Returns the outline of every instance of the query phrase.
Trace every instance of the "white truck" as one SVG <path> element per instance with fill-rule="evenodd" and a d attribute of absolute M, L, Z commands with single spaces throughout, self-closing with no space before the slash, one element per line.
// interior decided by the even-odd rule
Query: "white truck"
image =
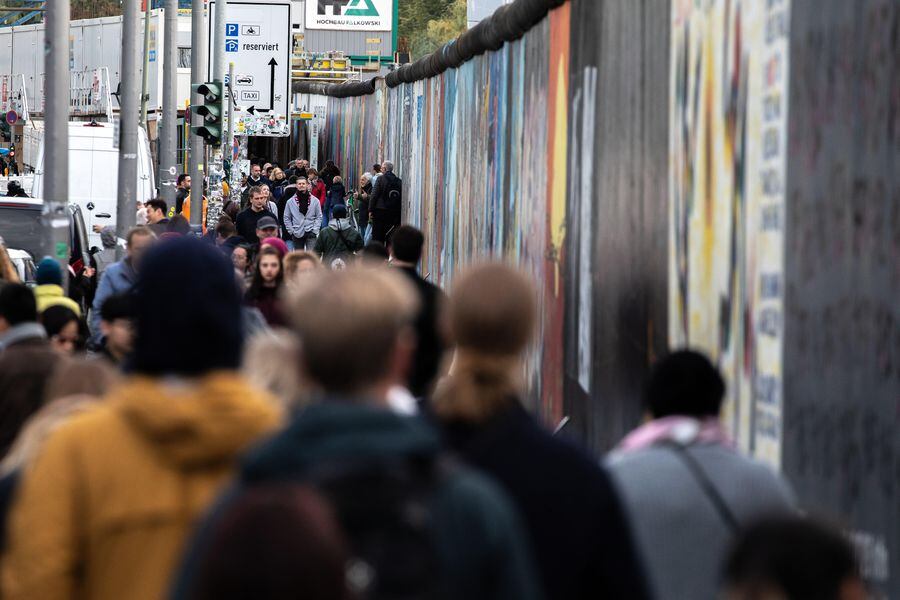
<path fill-rule="evenodd" d="M 108 123 L 69 122 L 69 192 L 68 203 L 77 205 L 81 208 L 89 238 L 89 247 L 102 248 L 99 234 L 94 232 L 94 226 L 116 226 L 118 170 L 119 150 L 113 147 L 114 126 Z M 137 201 L 145 202 L 155 198 L 157 193 L 149 144 L 145 131 L 138 127 L 137 177 Z M 44 157 L 47 150 L 42 136 L 34 166 L 35 170 L 32 194 L 35 198 L 44 198 Z"/>

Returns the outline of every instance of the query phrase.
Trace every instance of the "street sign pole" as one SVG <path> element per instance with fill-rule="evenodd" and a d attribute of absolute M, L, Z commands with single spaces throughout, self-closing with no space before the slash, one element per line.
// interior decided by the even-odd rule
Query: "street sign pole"
<path fill-rule="evenodd" d="M 197 85 L 204 83 L 207 71 L 207 48 L 204 0 L 192 0 L 192 45 L 191 78 L 192 84 Z M 203 138 L 198 135 L 190 134 L 190 174 L 192 178 L 190 222 L 195 225 L 201 224 L 202 218 L 202 200 L 204 189 L 204 154 L 205 150 Z M 192 94 L 191 101 L 191 107 L 201 105 L 204 99 L 198 94 Z M 191 118 L 196 121 L 197 117 L 192 109 Z"/>
<path fill-rule="evenodd" d="M 143 50 L 141 100 L 141 123 L 147 133 L 149 140 L 149 131 L 147 117 L 147 112 L 149 96 L 149 65 L 150 43 L 150 29 L 152 0 L 144 0 L 145 4 Z"/>
<path fill-rule="evenodd" d="M 52 152 L 45 152 L 45 194 L 43 212 L 44 254 L 58 259 L 66 274 L 68 263 L 68 225 L 66 203 L 68 198 L 69 166 L 68 118 L 69 110 L 69 33 L 70 13 L 69 0 L 48 0 L 46 4 L 45 69 L 46 76 L 45 133 L 46 148 L 52 148 Z M 64 277 L 63 282 L 65 287 L 68 278 Z"/>
<path fill-rule="evenodd" d="M 229 83 L 227 89 L 227 114 L 228 124 L 226 136 L 223 142 L 223 151 L 227 147 L 229 159 L 232 163 L 234 162 L 233 149 L 234 133 L 235 129 L 234 118 L 234 78 L 235 74 L 234 67 L 234 63 L 230 61 L 228 71 L 228 77 Z M 232 165 L 232 172 L 236 166 Z"/>
<path fill-rule="evenodd" d="M 139 57 L 138 46 L 139 0 L 124 0 L 123 21 L 123 44 L 121 70 L 120 126 L 118 181 L 118 199 L 116 232 L 118 237 L 125 238 L 129 229 L 134 225 L 136 219 L 137 179 L 137 149 L 140 102 L 138 97 L 139 91 Z M 117 245 L 117 256 L 123 251 Z"/>
<path fill-rule="evenodd" d="M 176 196 L 177 164 L 177 74 L 176 65 L 178 0 L 166 0 L 164 20 L 163 94 L 163 117 L 160 132 L 160 188 L 162 197 L 170 208 L 174 206 Z"/>

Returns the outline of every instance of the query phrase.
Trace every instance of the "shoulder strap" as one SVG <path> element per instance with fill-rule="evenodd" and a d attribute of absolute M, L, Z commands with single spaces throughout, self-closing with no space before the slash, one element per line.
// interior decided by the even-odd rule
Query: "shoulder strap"
<path fill-rule="evenodd" d="M 724 499 L 694 456 L 691 455 L 683 445 L 672 442 L 660 444 L 661 447 L 669 448 L 678 457 L 691 473 L 698 485 L 713 505 L 720 518 L 733 534 L 737 534 L 741 528 L 740 523 Z"/>
<path fill-rule="evenodd" d="M 351 250 L 350 246 L 340 229 L 335 229 L 335 232 L 336 230 L 338 236 L 345 247 L 346 251 L 350 252 Z"/>

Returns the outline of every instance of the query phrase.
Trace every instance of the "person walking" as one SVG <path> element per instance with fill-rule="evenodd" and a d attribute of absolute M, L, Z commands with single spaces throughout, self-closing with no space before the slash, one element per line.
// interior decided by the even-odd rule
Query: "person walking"
<path fill-rule="evenodd" d="M 192 238 L 175 238 L 157 246 L 148 253 L 136 287 L 137 332 L 130 377 L 113 389 L 95 409 L 68 421 L 51 434 L 34 463 L 24 473 L 10 513 L 6 551 L 0 569 L 0 587 L 4 599 L 157 600 L 165 596 L 173 570 L 198 518 L 228 481 L 239 455 L 260 437 L 276 427 L 280 418 L 271 397 L 250 387 L 237 373 L 242 343 L 240 300 L 231 266 L 217 249 Z M 161 309 L 167 305 L 179 306 L 175 312 Z"/>
<path fill-rule="evenodd" d="M 646 564 L 653 591 L 658 599 L 712 599 L 717 597 L 719 575 L 729 547 L 740 529 L 752 521 L 773 514 L 793 512 L 794 498 L 788 485 L 769 468 L 739 453 L 718 419 L 725 394 L 725 383 L 718 371 L 704 355 L 690 350 L 678 350 L 660 359 L 652 369 L 645 391 L 644 402 L 652 420 L 630 432 L 608 458 L 607 465 L 628 509 L 631 526 Z"/>
<path fill-rule="evenodd" d="M 339 206 L 346 206 L 345 198 L 346 194 L 346 189 L 340 176 L 334 178 L 333 184 L 326 194 L 326 198 L 325 207 L 323 215 L 323 227 L 327 226 L 330 221 L 334 207 Z M 348 217 L 352 216 L 348 212 Z"/>
<path fill-rule="evenodd" d="M 392 161 L 385 161 L 382 166 L 382 174 L 378 176 L 373 187 L 372 197 L 370 203 L 370 213 L 369 218 L 372 224 L 372 239 L 386 244 L 388 236 L 394 228 L 400 224 L 401 220 L 402 196 L 402 180 L 393 173 L 394 167 Z"/>
<path fill-rule="evenodd" d="M 489 264 L 474 268 L 455 281 L 449 302 L 449 324 L 458 349 L 451 374 L 443 381 L 434 394 L 432 409 L 447 442 L 467 463 L 494 478 L 510 496 L 522 514 L 535 549 L 542 586 L 547 598 L 585 599 L 602 598 L 648 598 L 642 570 L 629 529 L 624 509 L 607 473 L 580 448 L 550 433 L 524 409 L 523 363 L 537 323 L 537 295 L 527 277 L 503 264 Z"/>
<path fill-rule="evenodd" d="M 293 198 L 286 204 L 284 219 L 284 225 L 287 233 L 290 237 L 295 250 L 313 250 L 321 227 L 322 215 L 318 200 L 310 194 L 308 181 L 300 178 L 297 182 L 297 191 Z"/>
<path fill-rule="evenodd" d="M 324 214 L 325 205 L 327 200 L 327 189 L 324 181 L 320 178 L 316 169 L 311 168 L 307 171 L 309 175 L 308 178 L 310 194 L 317 199 Z"/>
<path fill-rule="evenodd" d="M 363 237 L 364 243 L 367 243 L 371 233 L 369 226 L 369 205 L 372 189 L 372 177 L 370 173 L 365 173 L 360 177 L 359 188 L 353 192 L 353 202 L 356 213 L 356 219 L 359 231 Z"/>
<path fill-rule="evenodd" d="M 55 305 L 49 307 L 39 315 L 39 321 L 45 329 L 51 348 L 63 357 L 71 357 L 79 350 L 83 348 L 83 341 L 82 332 L 84 328 L 82 321 L 76 313 L 67 306 Z"/>
<path fill-rule="evenodd" d="M 183 209 L 183 205 L 186 199 L 189 199 L 191 188 L 191 176 L 185 172 L 178 175 L 176 185 L 175 214 L 182 214 Z"/>
<path fill-rule="evenodd" d="M 414 325 L 416 334 L 417 348 L 407 381 L 407 388 L 414 397 L 421 400 L 429 398 L 435 381 L 440 372 L 446 346 L 446 333 L 440 325 L 445 321 L 441 316 L 446 308 L 446 298 L 440 288 L 424 280 L 417 271 L 424 245 L 424 235 L 417 228 L 404 224 L 396 230 L 391 241 L 390 264 L 406 277 L 416 290 L 420 303 Z"/>
<path fill-rule="evenodd" d="M 322 258 L 323 264 L 333 269 L 345 268 L 350 260 L 351 256 L 362 250 L 364 246 L 362 238 L 357 230 L 352 227 L 345 205 L 339 204 L 334 207 L 333 212 L 334 217 L 328 227 L 321 230 L 315 244 L 314 251 Z"/>
<path fill-rule="evenodd" d="M 501 491 L 489 480 L 461 466 L 442 468 L 445 460 L 437 434 L 422 421 L 393 413 L 387 406 L 387 390 L 401 382 L 413 348 L 410 342 L 416 300 L 407 282 L 391 270 L 339 271 L 320 269 L 311 273 L 290 301 L 293 329 L 302 342 L 298 358 L 303 377 L 318 393 L 318 401 L 295 413 L 287 428 L 256 450 L 244 463 L 239 480 L 204 523 L 190 545 L 172 596 L 176 600 L 195 598 L 196 575 L 214 548 L 214 533 L 227 525 L 225 514 L 260 486 L 286 483 L 309 484 L 322 493 L 334 509 L 358 567 L 349 577 L 359 598 L 448 598 L 474 600 L 530 600 L 543 597 L 535 582 L 528 541 L 522 535 L 518 514 Z M 241 569 L 260 568 L 252 561 Z M 323 306 L 333 318 L 322 318 Z"/>
<path fill-rule="evenodd" d="M 148 225 L 158 237 L 169 230 L 170 219 L 167 216 L 167 205 L 165 201 L 159 198 L 150 200 L 146 204 Z"/>
<path fill-rule="evenodd" d="M 274 226 L 277 230 L 277 216 L 267 209 L 267 195 L 262 187 L 254 187 L 250 189 L 250 205 L 238 214 L 235 224 L 238 235 L 244 239 L 248 244 L 254 245 L 258 245 L 260 240 L 257 233 L 258 226 L 258 222 L 265 217 L 271 218 L 274 223 Z"/>
<path fill-rule="evenodd" d="M 63 273 L 58 261 L 48 256 L 43 258 L 38 264 L 35 273 L 36 286 L 34 292 L 37 302 L 38 314 L 42 313 L 51 306 L 65 306 L 80 318 L 82 313 L 81 308 L 76 301 L 66 296 L 62 287 L 63 279 Z"/>
<path fill-rule="evenodd" d="M 5 282 L 0 285 L 0 400 L 0 458 L 4 457 L 24 424 L 43 404 L 47 382 L 60 359 L 59 355 L 50 348 L 44 327 L 38 322 L 37 303 L 33 292 L 25 284 Z"/>
<path fill-rule="evenodd" d="M 283 281 L 283 272 L 280 251 L 270 246 L 264 246 L 260 250 L 256 260 L 255 270 L 249 287 L 244 298 L 247 305 L 259 309 L 269 326 L 282 326 L 287 323 L 281 305 L 280 293 Z"/>
<path fill-rule="evenodd" d="M 130 292 L 136 282 L 142 259 L 153 243 L 156 237 L 149 228 L 141 226 L 130 229 L 126 237 L 126 256 L 121 260 L 107 267 L 100 279 L 91 309 L 89 322 L 91 335 L 91 342 L 93 347 L 99 347 L 102 340 L 102 332 L 100 328 L 100 316 L 102 306 L 110 296 Z"/>
<path fill-rule="evenodd" d="M 324 184 L 326 191 L 330 189 L 333 184 L 334 177 L 342 175 L 341 171 L 332 160 L 327 160 L 320 174 Z"/>

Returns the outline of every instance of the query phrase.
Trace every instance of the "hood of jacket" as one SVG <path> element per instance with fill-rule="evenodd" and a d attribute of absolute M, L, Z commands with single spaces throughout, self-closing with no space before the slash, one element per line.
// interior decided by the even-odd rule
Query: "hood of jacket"
<path fill-rule="evenodd" d="M 349 217 L 338 219 L 332 219 L 329 223 L 329 227 L 337 231 L 346 231 L 351 229 L 352 225 Z"/>
<path fill-rule="evenodd" d="M 109 400 L 130 426 L 151 445 L 163 460 L 183 470 L 188 470 L 230 461 L 264 433 L 276 427 L 280 416 L 274 399 L 250 386 L 241 376 L 228 372 L 219 372 L 194 380 L 172 380 L 135 376 L 111 392 Z"/>
<path fill-rule="evenodd" d="M 316 463 L 332 459 L 364 457 L 369 458 L 431 456 L 440 451 L 439 437 L 422 419 L 398 415 L 388 409 L 361 404 L 359 400 L 332 399 L 309 406 L 295 415 L 288 428 L 245 458 L 241 477 L 247 481 L 262 480 L 300 474 Z"/>
<path fill-rule="evenodd" d="M 43 326 L 36 322 L 24 322 L 11 327 L 7 331 L 0 335 L 0 352 L 9 347 L 19 343 L 30 341 L 38 341 L 47 339 L 46 332 Z"/>

